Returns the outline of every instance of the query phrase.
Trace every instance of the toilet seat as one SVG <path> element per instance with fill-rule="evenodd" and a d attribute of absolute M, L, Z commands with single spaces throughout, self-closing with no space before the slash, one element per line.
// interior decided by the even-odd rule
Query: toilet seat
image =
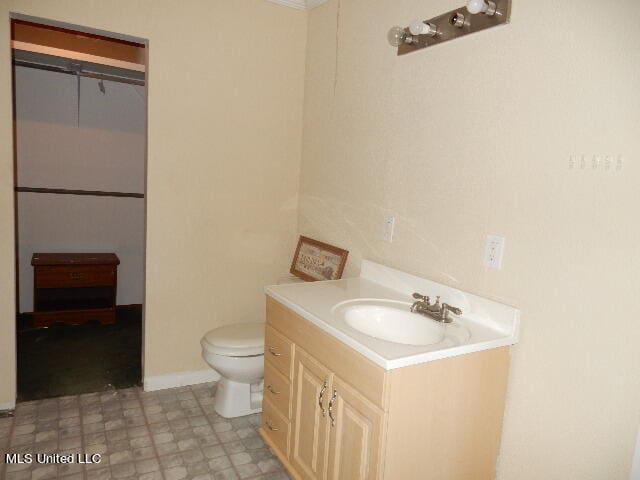
<path fill-rule="evenodd" d="M 228 325 L 214 329 L 206 333 L 200 342 L 203 349 L 210 353 L 226 356 L 235 357 L 245 357 L 264 354 L 264 347 L 265 323 L 243 323 L 239 324 Z"/>

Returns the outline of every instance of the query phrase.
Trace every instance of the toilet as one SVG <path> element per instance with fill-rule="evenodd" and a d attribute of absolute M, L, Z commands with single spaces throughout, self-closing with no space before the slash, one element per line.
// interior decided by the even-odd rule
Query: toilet
<path fill-rule="evenodd" d="M 206 333 L 201 340 L 202 352 L 202 357 L 220 376 L 214 400 L 214 409 L 221 417 L 232 418 L 258 413 L 262 411 L 264 365 L 264 345 L 265 323 L 242 323 L 223 326 L 212 330 Z M 289 274 L 278 279 L 278 284 L 300 283 L 304 281 Z"/>
<path fill-rule="evenodd" d="M 264 372 L 264 341 L 265 323 L 246 323 L 229 325 L 217 328 L 206 333 L 201 340 L 202 352 L 202 358 L 222 377 L 218 383 L 214 401 L 214 410 L 223 417 L 232 418 L 261 412 L 262 396 L 262 383 Z"/>

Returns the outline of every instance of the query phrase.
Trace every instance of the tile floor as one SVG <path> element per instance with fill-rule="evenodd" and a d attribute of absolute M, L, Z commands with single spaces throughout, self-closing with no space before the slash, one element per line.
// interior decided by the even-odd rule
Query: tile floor
<path fill-rule="evenodd" d="M 214 386 L 208 383 L 194 386 L 150 392 L 135 388 L 19 403 L 14 417 L 0 418 L 0 479 L 13 480 L 25 479 L 34 480 L 60 478 L 68 480 L 117 479 L 168 480 L 192 479 L 203 480 L 284 480 L 290 478 L 255 431 L 260 423 L 260 414 L 228 420 L 217 415 L 212 407 Z M 101 455 L 101 462 L 96 464 L 5 464 L 5 453 L 33 454 L 44 453 Z"/>

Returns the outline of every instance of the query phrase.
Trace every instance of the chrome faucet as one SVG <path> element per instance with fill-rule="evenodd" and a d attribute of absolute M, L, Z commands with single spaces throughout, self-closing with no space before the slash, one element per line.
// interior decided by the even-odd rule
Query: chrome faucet
<path fill-rule="evenodd" d="M 446 303 L 440 304 L 440 296 L 436 296 L 436 301 L 431 305 L 429 297 L 418 293 L 414 293 L 413 298 L 418 300 L 411 305 L 410 310 L 412 312 L 427 316 L 437 321 L 444 323 L 450 323 L 454 320 L 449 317 L 449 312 L 458 315 L 462 315 L 462 310 L 456 307 L 451 306 Z"/>

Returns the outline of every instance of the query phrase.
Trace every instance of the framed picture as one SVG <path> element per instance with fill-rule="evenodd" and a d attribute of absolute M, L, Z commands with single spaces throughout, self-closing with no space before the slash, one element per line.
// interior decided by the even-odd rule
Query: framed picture
<path fill-rule="evenodd" d="M 341 279 L 348 255 L 348 251 L 304 236 L 300 236 L 290 271 L 294 275 L 307 281 L 337 280 Z"/>

